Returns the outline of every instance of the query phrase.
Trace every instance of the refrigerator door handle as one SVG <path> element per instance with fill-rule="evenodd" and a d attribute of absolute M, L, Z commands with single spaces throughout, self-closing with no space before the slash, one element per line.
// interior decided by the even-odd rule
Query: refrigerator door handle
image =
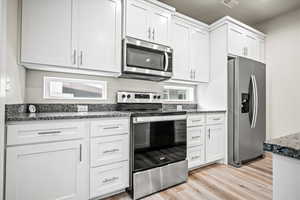
<path fill-rule="evenodd" d="M 259 100 L 258 97 L 259 99 L 258 94 L 258 89 L 257 84 L 256 77 L 254 74 L 253 78 L 254 77 L 255 94 L 255 100 L 256 98 L 255 104 L 255 108 L 254 123 L 254 129 L 256 126 L 258 114 L 258 104 Z"/>
<path fill-rule="evenodd" d="M 253 91 L 252 89 L 253 101 L 253 113 L 251 123 L 251 128 L 255 128 L 256 126 L 257 117 L 258 105 L 258 98 L 257 85 L 256 78 L 254 74 L 251 75 L 251 80 Z"/>

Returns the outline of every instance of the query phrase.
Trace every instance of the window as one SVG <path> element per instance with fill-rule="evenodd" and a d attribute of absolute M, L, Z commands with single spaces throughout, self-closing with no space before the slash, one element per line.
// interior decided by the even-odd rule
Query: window
<path fill-rule="evenodd" d="M 53 77 L 44 77 L 44 98 L 55 99 L 86 99 L 105 100 L 107 95 L 107 85 L 105 81 L 88 80 L 80 79 L 61 78 Z"/>
<path fill-rule="evenodd" d="M 194 87 L 173 86 L 164 86 L 164 100 L 167 101 L 172 101 L 189 102 L 194 102 Z"/>

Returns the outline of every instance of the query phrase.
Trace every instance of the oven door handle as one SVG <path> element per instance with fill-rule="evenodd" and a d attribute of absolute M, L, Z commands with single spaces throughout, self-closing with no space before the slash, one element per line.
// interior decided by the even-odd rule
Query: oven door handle
<path fill-rule="evenodd" d="M 169 62 L 169 56 L 167 52 L 164 52 L 165 58 L 165 66 L 164 71 L 167 71 L 168 70 Z"/>
<path fill-rule="evenodd" d="M 143 117 L 134 117 L 133 119 L 133 123 L 136 124 L 141 123 L 154 122 L 169 121 L 186 120 L 187 118 L 187 116 L 185 115 L 176 115 L 172 116 L 159 116 Z"/>

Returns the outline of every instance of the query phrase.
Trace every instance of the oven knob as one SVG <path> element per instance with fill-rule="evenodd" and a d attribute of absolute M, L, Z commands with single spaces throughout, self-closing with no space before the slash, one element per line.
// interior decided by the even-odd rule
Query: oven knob
<path fill-rule="evenodd" d="M 156 98 L 160 99 L 162 97 L 160 95 Z"/>
<path fill-rule="evenodd" d="M 158 98 L 156 97 L 158 96 L 153 96 L 154 99 Z"/>
<path fill-rule="evenodd" d="M 123 93 L 122 98 L 125 99 L 126 97 L 125 93 L 124 95 Z"/>
<path fill-rule="evenodd" d="M 128 93 L 127 98 L 130 99 L 131 97 L 130 93 L 129 95 Z"/>

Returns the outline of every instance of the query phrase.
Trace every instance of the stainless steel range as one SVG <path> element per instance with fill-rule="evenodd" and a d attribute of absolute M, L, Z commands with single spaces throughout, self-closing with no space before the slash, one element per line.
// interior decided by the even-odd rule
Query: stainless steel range
<path fill-rule="evenodd" d="M 130 186 L 129 191 L 132 195 L 133 199 L 138 199 L 164 189 L 184 182 L 187 180 L 188 172 L 188 167 L 186 157 L 186 112 L 182 111 L 175 112 L 165 111 L 162 110 L 161 95 L 156 93 L 122 92 L 118 92 L 118 102 L 119 110 L 124 110 L 132 112 L 131 124 L 132 129 L 131 134 L 131 169 Z"/>

